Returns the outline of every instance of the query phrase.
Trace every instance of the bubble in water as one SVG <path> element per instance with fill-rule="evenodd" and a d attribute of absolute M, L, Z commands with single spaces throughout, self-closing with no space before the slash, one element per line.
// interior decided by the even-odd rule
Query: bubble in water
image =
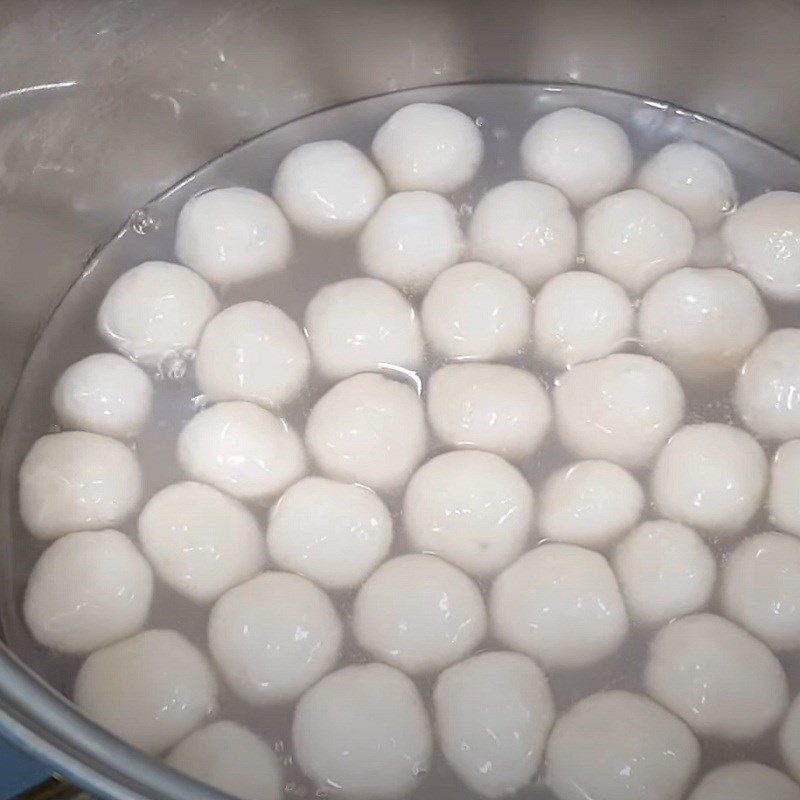
<path fill-rule="evenodd" d="M 151 232 L 157 231 L 160 226 L 160 221 L 152 216 L 142 209 L 139 209 L 131 215 L 130 222 L 130 228 L 139 235 L 146 235 Z"/>
<path fill-rule="evenodd" d="M 157 378 L 176 381 L 183 379 L 185 376 L 188 368 L 188 364 L 192 359 L 194 354 L 191 350 L 181 353 L 173 351 L 164 356 L 158 363 L 156 374 Z"/>

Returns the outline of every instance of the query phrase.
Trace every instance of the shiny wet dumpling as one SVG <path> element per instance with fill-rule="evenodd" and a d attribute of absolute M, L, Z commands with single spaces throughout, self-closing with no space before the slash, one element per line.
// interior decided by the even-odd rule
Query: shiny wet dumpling
<path fill-rule="evenodd" d="M 800 482 L 796 479 L 800 472 L 800 440 L 791 440 L 781 445 L 776 451 L 772 462 L 767 504 L 771 523 L 785 532 L 800 536 Z"/>
<path fill-rule="evenodd" d="M 800 694 L 798 694 L 791 703 L 787 714 L 779 730 L 779 748 L 788 769 L 796 780 L 800 782 Z"/>
<path fill-rule="evenodd" d="M 689 796 L 689 800 L 754 800 L 762 798 L 766 800 L 800 800 L 800 787 L 786 775 L 771 767 L 751 761 L 737 761 L 718 767 L 706 774 Z"/>

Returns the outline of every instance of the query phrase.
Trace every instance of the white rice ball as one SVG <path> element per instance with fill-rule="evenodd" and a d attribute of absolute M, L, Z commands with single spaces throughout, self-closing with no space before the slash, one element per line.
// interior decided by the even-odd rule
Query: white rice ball
<path fill-rule="evenodd" d="M 800 694 L 798 694 L 790 705 L 789 710 L 779 731 L 779 745 L 781 753 L 788 769 L 795 779 L 800 781 Z"/>
<path fill-rule="evenodd" d="M 176 355 L 182 358 L 194 349 L 205 325 L 219 310 L 219 302 L 208 284 L 193 271 L 180 265 L 159 261 L 151 261 L 142 263 L 122 274 L 110 287 L 98 310 L 97 323 L 99 334 L 114 348 L 138 362 L 157 367 L 166 357 Z"/>
<path fill-rule="evenodd" d="M 473 179 L 483 159 L 483 140 L 479 129 L 473 120 L 462 112 L 443 104 L 415 103 L 399 109 L 378 129 L 372 144 L 372 154 L 392 187 L 397 190 L 426 190 L 447 194 L 460 188 Z"/>
<path fill-rule="evenodd" d="M 434 687 L 433 698 L 438 739 L 448 764 L 469 789 L 486 798 L 504 798 L 531 782 L 538 771 L 548 734 L 555 718 L 555 705 L 546 676 L 532 660 L 521 654 L 506 652 L 484 652 L 446 669 L 439 676 Z"/>
<path fill-rule="evenodd" d="M 267 546 L 271 560 L 281 568 L 305 575 L 324 588 L 335 590 L 357 587 L 387 555 L 392 542 L 393 528 L 391 514 L 379 497 L 371 490 L 363 486 L 338 482 L 318 477 L 307 477 L 290 487 L 271 510 L 267 532 Z"/>
<path fill-rule="evenodd" d="M 607 118 L 580 108 L 570 107 L 557 110 L 537 120 L 524 136 L 519 150 L 524 172 L 527 177 L 550 184 L 561 190 L 574 205 L 587 205 L 621 188 L 630 176 L 633 164 L 632 148 L 625 132 L 618 124 Z"/>
<path fill-rule="evenodd" d="M 578 227 L 567 200 L 559 190 L 541 182 L 516 180 L 490 189 L 475 207 L 469 226 L 469 244 L 473 257 L 509 271 L 531 288 L 537 288 L 550 278 L 575 266 L 577 257 Z"/>
<path fill-rule="evenodd" d="M 690 795 L 688 800 L 755 800 L 759 798 L 766 800 L 800 800 L 800 787 L 785 775 L 777 770 L 762 764 L 750 761 L 739 761 L 725 764 L 707 773 Z"/>
<path fill-rule="evenodd" d="M 180 634 L 170 630 L 148 630 L 96 651 L 85 660 L 77 675 L 74 692 L 74 700 L 79 710 L 91 720 L 129 744 L 151 755 L 157 755 L 172 747 L 217 711 L 218 684 L 211 667 L 204 656 Z"/>
<path fill-rule="evenodd" d="M 41 539 L 54 539 L 69 532 L 109 528 L 124 522 L 138 506 L 142 491 L 142 474 L 137 458 L 126 445 L 112 438 L 92 433 L 75 431 L 45 435 L 36 441 L 22 462 L 19 474 L 19 508 L 23 522 L 33 535 Z"/>
<path fill-rule="evenodd" d="M 726 424 L 705 423 L 685 426 L 674 434 L 658 456 L 651 475 L 651 492 L 656 509 L 664 516 L 722 537 L 735 537 L 742 531 L 760 507 L 765 493 L 768 475 L 767 457 L 758 442 L 744 431 Z"/>
<path fill-rule="evenodd" d="M 39 557 L 29 576 L 23 606 L 23 613 L 26 623 L 34 638 L 45 647 L 68 653 L 86 653 L 132 635 L 142 628 L 149 614 L 153 588 L 153 576 L 150 567 L 127 536 L 115 530 L 73 532 L 57 540 Z"/>
<path fill-rule="evenodd" d="M 449 201 L 435 193 L 423 191 L 400 192 L 389 197 L 382 203 L 361 232 L 358 244 L 361 267 L 368 275 L 385 280 L 403 290 L 413 293 L 424 291 L 441 271 L 459 261 L 463 253 L 465 244 L 456 210 Z"/>
<path fill-rule="evenodd" d="M 345 667 L 325 677 L 302 697 L 295 708 L 292 732 L 294 756 L 301 769 L 326 795 L 354 800 L 398 800 L 410 793 L 420 785 L 430 765 L 433 749 L 432 733 L 423 701 L 412 681 L 394 668 L 377 663 Z"/>
<path fill-rule="evenodd" d="M 638 295 L 662 275 L 686 265 L 694 248 L 695 238 L 691 223 L 684 214 L 653 195 L 639 189 L 628 189 L 598 201 L 585 212 L 582 222 L 582 238 L 587 267 L 619 283 L 634 295 Z"/>
<path fill-rule="evenodd" d="M 644 675 L 645 689 L 654 699 L 683 719 L 698 735 L 731 741 L 741 742 L 757 738 L 776 725 L 785 713 L 789 701 L 786 676 L 780 663 L 765 645 L 745 631 L 722 617 L 703 613 L 684 617 L 665 626 L 652 640 Z"/>
<path fill-rule="evenodd" d="M 394 558 L 381 565 L 365 582 L 357 594 L 353 608 L 353 630 L 360 645 L 373 656 L 413 675 L 437 671 L 461 659 L 476 648 L 485 636 L 487 624 L 484 603 L 478 588 L 468 577 L 455 567 L 432 555 L 410 554 Z"/>
<path fill-rule="evenodd" d="M 294 700 L 334 667 L 339 658 L 343 632 L 342 624 L 328 596 L 311 582 L 301 576 L 282 572 L 266 572 L 229 590 L 218 599 L 210 613 L 208 627 L 208 643 L 212 657 L 228 685 L 245 702 L 258 706 L 274 705 Z"/>
<path fill-rule="evenodd" d="M 365 371 L 376 370 L 385 366 L 414 370 L 421 366 L 424 354 L 424 345 L 418 317 L 414 309 L 398 290 L 381 281 L 370 278 L 356 278 L 329 284 L 318 291 L 310 301 L 305 314 L 305 328 L 316 368 L 328 380 L 338 380 Z"/>
<path fill-rule="evenodd" d="M 175 250 L 178 260 L 214 284 L 222 284 L 240 282 L 283 270 L 287 265 L 292 253 L 292 237 L 289 224 L 278 206 L 270 197 L 252 189 L 243 187 L 227 187 L 204 192 L 192 198 L 183 206 L 176 223 Z"/>
<path fill-rule="evenodd" d="M 87 357 L 73 364 L 62 373 L 53 390 L 51 401 L 60 425 L 66 429 L 82 430 L 123 439 L 133 438 L 139 433 L 150 415 L 152 407 L 153 389 L 148 375 L 129 360 L 120 355 L 108 353 L 98 353 Z"/>
<path fill-rule="evenodd" d="M 495 267 L 479 262 L 466 262 L 443 271 L 434 281 L 424 298 L 421 308 L 422 325 L 428 343 L 437 354 L 447 359 L 458 360 L 489 360 L 513 357 L 524 347 L 529 338 L 532 304 L 527 289 L 517 278 Z"/>
<path fill-rule="evenodd" d="M 800 537 L 800 481 L 796 480 L 800 472 L 800 440 L 791 440 L 781 445 L 777 450 L 773 459 L 771 469 L 771 477 L 767 503 L 771 522 L 783 531 Z"/>

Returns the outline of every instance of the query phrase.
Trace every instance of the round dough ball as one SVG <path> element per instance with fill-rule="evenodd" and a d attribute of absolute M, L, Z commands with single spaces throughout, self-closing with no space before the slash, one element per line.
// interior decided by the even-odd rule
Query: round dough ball
<path fill-rule="evenodd" d="M 790 705 L 788 713 L 779 731 L 779 747 L 784 760 L 789 771 L 796 780 L 800 781 L 800 694 L 798 694 Z"/>
<path fill-rule="evenodd" d="M 200 603 L 213 601 L 228 589 L 251 578 L 263 568 L 265 559 L 263 536 L 255 519 L 248 509 L 231 497 L 206 484 L 188 481 L 170 485 L 156 493 L 143 508 L 138 521 L 138 536 L 141 547 L 161 580 L 180 594 Z"/>
<path fill-rule="evenodd" d="M 639 468 L 648 464 L 683 418 L 685 404 L 683 390 L 674 375 L 667 367 L 651 358 L 636 354 L 613 354 L 602 359 L 577 365 L 557 378 L 553 394 L 556 426 L 563 443 L 572 453 L 581 458 L 610 460 L 628 468 Z"/>
<path fill-rule="evenodd" d="M 217 711 L 218 686 L 213 672 L 205 657 L 181 635 L 171 630 L 147 630 L 132 637 L 108 646 L 89 655 L 78 672 L 74 692 L 74 700 L 79 710 L 91 720 L 129 744 L 151 755 L 158 755 L 173 746 Z"/>
<path fill-rule="evenodd" d="M 541 493 L 538 532 L 547 539 L 598 549 L 603 549 L 633 527 L 640 518 L 645 502 L 644 491 L 636 479 L 626 470 L 610 461 L 590 460 L 575 463 L 562 468 L 551 474 L 545 483 Z"/>
<path fill-rule="evenodd" d="M 562 368 L 578 363 L 604 357 L 620 349 L 631 339 L 634 321 L 634 310 L 629 297 L 622 287 L 601 275 L 589 272 L 573 271 L 556 276 L 546 283 L 537 295 L 533 313 L 533 342 L 537 354 L 552 364 Z"/>
<path fill-rule="evenodd" d="M 305 431 L 306 445 L 320 470 L 329 477 L 346 482 L 361 483 L 377 491 L 397 491 L 403 486 L 426 453 L 428 440 L 424 408 L 421 400 L 411 388 L 394 380 L 373 374 L 360 374 L 347 379 L 334 386 L 314 406 L 308 418 Z"/>
<path fill-rule="evenodd" d="M 643 523 L 636 528 L 616 546 L 613 563 L 627 608 L 633 620 L 647 627 L 663 625 L 674 618 L 700 610 L 708 604 L 715 586 L 717 569 L 714 556 L 707 545 L 695 531 L 681 524 L 667 520 L 651 520 Z"/>
<path fill-rule="evenodd" d="M 667 443 L 657 458 L 651 477 L 651 491 L 656 508 L 664 516 L 722 537 L 735 537 L 742 531 L 758 510 L 764 497 L 768 474 L 767 458 L 760 445 L 744 431 L 726 424 L 706 423 L 686 426 L 677 431 Z"/>
<path fill-rule="evenodd" d="M 632 149 L 625 131 L 618 124 L 607 118 L 579 108 L 571 107 L 557 110 L 537 120 L 525 134 L 520 147 L 520 154 L 524 173 L 527 177 L 553 185 L 564 193 L 574 205 L 584 205 L 595 202 L 604 196 L 621 188 L 627 181 L 632 171 L 633 161 Z"/>
<path fill-rule="evenodd" d="M 767 503 L 771 522 L 783 531 L 800 537 L 800 482 L 797 477 L 800 473 L 800 440 L 792 440 L 781 445 L 776 451 L 771 468 L 771 477 Z"/>
<path fill-rule="evenodd" d="M 482 161 L 484 147 L 480 131 L 473 119 L 456 109 L 443 104 L 415 103 L 399 109 L 378 129 L 372 144 L 372 154 L 392 187 L 397 190 L 426 190 L 447 194 L 460 188 L 473 179 Z"/>
<path fill-rule="evenodd" d="M 103 339 L 120 352 L 136 361 L 152 366 L 158 366 L 167 356 L 176 355 L 182 357 L 194 349 L 205 325 L 219 310 L 219 302 L 208 284 L 193 271 L 180 265 L 149 260 L 125 272 L 112 284 L 100 306 L 97 318 L 98 330 Z"/>
<path fill-rule="evenodd" d="M 546 781 L 560 800 L 677 800 L 683 796 L 699 767 L 700 746 L 695 737 L 684 723 L 644 696 L 626 691 L 604 691 L 581 699 L 556 721 L 546 751 L 547 766 Z"/>
<path fill-rule="evenodd" d="M 653 195 L 639 189 L 628 189 L 600 200 L 585 212 L 582 222 L 582 237 L 587 267 L 619 283 L 634 295 L 638 295 L 662 275 L 686 265 L 694 248 L 695 238 L 691 223 L 684 214 Z"/>
<path fill-rule="evenodd" d="M 64 428 L 82 430 L 123 439 L 133 438 L 138 434 L 148 419 L 152 408 L 153 388 L 149 378 L 145 372 L 123 356 L 107 353 L 98 353 L 87 357 L 73 364 L 62 373 L 53 390 L 51 401 L 60 425 Z"/>
<path fill-rule="evenodd" d="M 200 339 L 195 360 L 195 374 L 199 390 L 212 401 L 227 400 L 245 400 L 270 408 L 280 407 L 295 399 L 307 385 L 311 363 L 310 353 L 304 336 L 298 325 L 280 309 L 275 306 L 257 301 L 250 301 L 237 304 L 223 310 L 208 323 Z"/>
<path fill-rule="evenodd" d="M 36 538 L 51 540 L 73 531 L 96 530 L 118 525 L 126 520 L 139 504 L 142 491 L 142 474 L 137 458 L 127 446 L 114 439 L 92 433 L 75 431 L 45 435 L 36 441 L 22 462 L 19 474 L 19 508 L 23 523 Z"/>
<path fill-rule="evenodd" d="M 440 357 L 455 360 L 488 360 L 509 358 L 518 354 L 528 341 L 532 308 L 531 299 L 524 285 L 515 277 L 495 267 L 479 262 L 467 262 L 447 269 L 434 280 L 422 303 L 421 314 L 423 329 L 428 343 Z"/>
<path fill-rule="evenodd" d="M 385 280 L 399 288 L 412 293 L 424 291 L 441 271 L 455 264 L 463 254 L 465 244 L 456 210 L 451 203 L 438 194 L 422 191 L 411 191 L 392 195 L 383 202 L 361 232 L 358 245 L 362 269 L 371 276 Z"/>
<path fill-rule="evenodd" d="M 765 800 L 800 800 L 800 787 L 785 775 L 777 770 L 762 764 L 749 761 L 741 761 L 726 764 L 707 773 L 690 795 L 688 800 L 754 800 L 759 797 Z"/>
<path fill-rule="evenodd" d="M 427 409 L 429 422 L 436 436 L 448 446 L 473 448 L 496 453 L 512 460 L 519 460 L 530 456 L 537 450 L 550 429 L 552 414 L 547 393 L 537 377 L 523 370 L 504 365 L 475 363 L 448 365 L 436 370 L 430 377 L 427 389 Z"/>
<path fill-rule="evenodd" d="M 252 189 L 243 187 L 230 187 L 210 190 L 193 197 L 183 207 L 176 222 L 175 249 L 177 259 L 212 283 L 224 284 L 244 281 L 282 270 L 286 267 L 292 252 L 292 237 L 289 224 L 276 203 L 268 196 Z"/>
<path fill-rule="evenodd" d="M 303 772 L 327 795 L 355 800 L 396 800 L 407 795 L 420 785 L 431 761 L 433 744 L 429 720 L 422 699 L 412 681 L 396 669 L 379 663 L 345 667 L 325 677 L 301 698 L 295 709 L 292 731 L 293 749 L 296 760 Z"/>
<path fill-rule="evenodd" d="M 414 309 L 398 290 L 381 281 L 370 278 L 356 278 L 329 284 L 318 291 L 310 301 L 305 314 L 305 328 L 316 368 L 328 380 L 338 380 L 361 372 L 379 369 L 386 366 L 414 370 L 421 366 L 424 355 L 424 345 L 418 318 Z"/>
<path fill-rule="evenodd" d="M 522 474 L 517 469 L 497 455 L 476 450 L 447 452 L 432 459 L 418 469 L 407 486 L 403 504 L 403 515 L 407 536 L 412 549 L 440 556 L 475 577 L 494 575 L 517 557 L 526 547 L 533 527 L 535 506 L 533 491 Z"/>
<path fill-rule="evenodd" d="M 357 587 L 387 555 L 392 542 L 393 528 L 391 514 L 379 497 L 371 490 L 363 486 L 338 482 L 318 477 L 307 477 L 290 487 L 271 510 L 267 532 L 267 546 L 271 560 L 280 568 L 302 574 L 324 588 L 335 590 Z"/>
<path fill-rule="evenodd" d="M 780 663 L 764 644 L 726 619 L 710 614 L 702 613 L 684 617 L 665 626 L 652 640 L 644 675 L 645 690 L 657 701 L 684 720 L 698 735 L 738 742 L 758 738 L 779 722 L 785 712 L 789 701 L 786 676 Z"/>
<path fill-rule="evenodd" d="M 369 159 L 361 151 L 344 141 L 326 140 L 301 145 L 290 152 L 279 165 L 273 184 L 273 196 L 291 222 L 307 234 L 324 239 L 343 239 L 358 231 L 381 203 L 385 195 L 385 186 L 382 176 Z"/>
<path fill-rule="evenodd" d="M 547 669 L 585 667 L 609 655 L 621 645 L 628 633 L 628 619 L 616 579 L 605 558 L 600 554 L 572 545 L 553 543 L 538 546 L 521 557 L 496 578 L 491 589 L 489 607 L 492 633 L 503 645 L 530 655 Z"/>
<path fill-rule="evenodd" d="M 264 500 L 278 494 L 305 474 L 307 470 L 306 456 L 300 438 L 286 422 L 266 410 L 247 402 L 222 402 L 202 410 L 187 423 L 179 435 L 177 451 L 179 463 L 188 475 L 198 481 L 208 483 L 242 500 Z"/>
<path fill-rule="evenodd" d="M 433 694 L 437 733 L 440 745 L 448 764 L 470 790 L 486 798 L 506 797 L 530 782 L 538 771 L 548 734 L 555 718 L 555 705 L 546 676 L 536 664 L 524 655 L 507 652 L 484 652 L 446 669 L 437 679 Z"/>
<path fill-rule="evenodd" d="M 472 256 L 509 271 L 531 288 L 536 288 L 555 275 L 575 267 L 577 255 L 578 227 L 567 200 L 559 190 L 541 182 L 516 180 L 490 189 L 475 207 L 469 226 L 469 240 Z"/>
<path fill-rule="evenodd" d="M 734 404 L 745 426 L 757 436 L 766 439 L 784 440 L 800 436 L 800 329 L 788 328 L 770 332 L 755 348 L 743 365 L 737 380 L 734 392 Z"/>
<path fill-rule="evenodd" d="M 736 206 L 738 195 L 732 173 L 722 158 L 707 148 L 694 142 L 682 141 L 666 145 L 647 161 L 639 171 L 636 181 L 638 187 L 656 196 L 684 213 L 698 231 L 707 231 L 718 227 L 726 214 Z"/>
<path fill-rule="evenodd" d="M 208 641 L 211 655 L 228 685 L 244 701 L 257 706 L 274 705 L 294 700 L 334 667 L 338 659 L 343 633 L 342 624 L 331 602 L 325 593 L 305 578 L 285 572 L 267 572 L 227 591 L 212 607 L 208 625 Z"/>
<path fill-rule="evenodd" d="M 153 588 L 153 577 L 150 567 L 127 536 L 115 530 L 73 532 L 52 543 L 39 558 L 29 576 L 23 607 L 24 618 L 34 638 L 45 647 L 68 653 L 86 653 L 132 635 L 142 628 L 149 614 Z"/>
<path fill-rule="evenodd" d="M 797 302 L 800 298 L 800 193 L 787 191 L 772 191 L 748 201 L 726 220 L 723 230 L 724 236 L 732 252 L 734 266 L 746 274 L 765 295 L 780 302 Z"/>
<path fill-rule="evenodd" d="M 227 794 L 246 800 L 282 800 L 284 785 L 282 768 L 278 757 L 264 741 L 247 729 L 237 723 L 228 721 L 218 721 L 197 730 L 181 742 L 170 752 L 165 761 L 171 767 Z"/>
<path fill-rule="evenodd" d="M 476 648 L 485 636 L 487 624 L 484 603 L 477 586 L 457 568 L 432 555 L 409 554 L 394 558 L 381 565 L 366 581 L 356 596 L 353 608 L 353 630 L 360 645 L 375 657 L 411 674 L 435 672 L 461 659 Z"/>
<path fill-rule="evenodd" d="M 748 538 L 739 544 L 724 563 L 722 571 L 721 600 L 723 613 L 744 627 L 778 653 L 800 648 L 800 541 L 795 537 L 773 532 L 766 532 Z"/>

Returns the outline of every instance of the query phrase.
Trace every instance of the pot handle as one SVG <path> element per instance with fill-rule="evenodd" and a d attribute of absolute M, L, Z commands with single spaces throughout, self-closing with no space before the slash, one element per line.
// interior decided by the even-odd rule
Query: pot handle
<path fill-rule="evenodd" d="M 33 786 L 12 798 L 10 800 L 92 800 L 92 797 L 84 791 L 63 781 L 57 777 L 51 777 L 40 783 Z"/>

